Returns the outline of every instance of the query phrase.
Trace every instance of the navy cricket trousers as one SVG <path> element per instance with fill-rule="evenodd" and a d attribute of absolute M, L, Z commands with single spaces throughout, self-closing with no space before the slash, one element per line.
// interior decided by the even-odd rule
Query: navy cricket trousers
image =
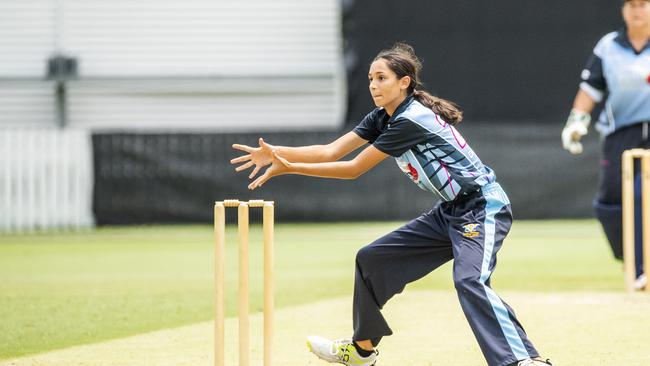
<path fill-rule="evenodd" d="M 380 310 L 392 296 L 401 292 L 407 284 L 421 278 L 449 260 L 453 259 L 453 279 L 463 311 L 486 359 L 489 366 L 504 366 L 523 359 L 539 356 L 512 310 L 490 287 L 490 276 L 496 266 L 496 255 L 512 223 L 510 204 L 506 195 L 497 183 L 492 183 L 459 202 L 444 202 L 398 229 L 362 248 L 357 254 L 353 309 L 354 340 L 371 340 L 374 345 L 378 344 L 382 337 L 393 334 Z"/>
<path fill-rule="evenodd" d="M 622 174 L 621 161 L 623 152 L 628 149 L 639 148 L 650 149 L 649 121 L 621 128 L 606 137 L 602 146 L 602 154 L 600 165 L 598 192 L 593 204 L 597 216 L 607 237 L 613 253 L 617 259 L 623 259 L 622 246 Z M 636 275 L 638 276 L 643 273 L 642 239 L 642 222 L 641 177 L 639 173 L 639 165 L 637 160 L 635 171 L 638 172 L 635 176 L 635 243 Z"/>

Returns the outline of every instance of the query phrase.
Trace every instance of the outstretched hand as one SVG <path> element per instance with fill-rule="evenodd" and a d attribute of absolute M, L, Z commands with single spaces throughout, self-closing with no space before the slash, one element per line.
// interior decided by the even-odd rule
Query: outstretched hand
<path fill-rule="evenodd" d="M 238 166 L 234 169 L 238 172 L 245 170 L 253 166 L 255 166 L 249 177 L 250 180 L 255 177 L 263 167 L 273 163 L 273 146 L 266 143 L 261 137 L 259 140 L 259 148 L 238 144 L 231 145 L 234 149 L 243 151 L 249 153 L 233 159 L 232 159 L 230 164 L 235 164 L 244 163 Z"/>
<path fill-rule="evenodd" d="M 291 163 L 285 159 L 279 156 L 276 151 L 272 151 L 272 159 L 271 166 L 267 168 L 265 172 L 251 183 L 249 184 L 248 189 L 253 190 L 262 186 L 266 181 L 273 177 L 289 173 L 291 170 Z"/>

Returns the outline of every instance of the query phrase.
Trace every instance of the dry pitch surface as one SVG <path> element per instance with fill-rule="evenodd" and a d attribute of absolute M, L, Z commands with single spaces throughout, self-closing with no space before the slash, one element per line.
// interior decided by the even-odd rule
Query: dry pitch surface
<path fill-rule="evenodd" d="M 648 346 L 650 342 L 650 296 L 639 294 L 590 293 L 528 294 L 516 292 L 503 292 L 504 300 L 513 306 L 529 335 L 543 356 L 551 358 L 555 365 L 650 365 Z M 396 334 L 383 340 L 378 365 L 421 366 L 446 365 L 473 366 L 485 364 L 477 345 L 459 307 L 455 293 L 451 291 L 407 291 L 393 299 L 383 311 Z M 1 366 L 53 365 L 60 366 L 118 366 L 147 365 L 163 366 L 180 365 L 213 365 L 213 327 L 209 322 L 130 337 L 104 343 L 75 347 L 34 356 L 4 361 Z M 283 366 L 326 365 L 306 351 L 305 337 L 310 334 L 337 337 L 349 335 L 351 327 L 351 309 L 350 298 L 346 297 L 276 311 L 275 327 L 274 364 Z M 256 314 L 251 318 L 252 330 L 252 365 L 261 365 L 261 314 Z M 236 317 L 227 320 L 227 344 L 226 365 L 237 365 L 236 344 Z M 645 340 L 633 335 L 646 334 Z"/>

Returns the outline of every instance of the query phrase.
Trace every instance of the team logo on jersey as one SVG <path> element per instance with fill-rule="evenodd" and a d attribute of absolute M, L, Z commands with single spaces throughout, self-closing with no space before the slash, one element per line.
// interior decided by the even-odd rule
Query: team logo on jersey
<path fill-rule="evenodd" d="M 413 181 L 418 182 L 419 175 L 417 170 L 409 163 L 407 166 L 408 169 Z"/>
<path fill-rule="evenodd" d="M 480 224 L 475 223 L 473 224 L 468 224 L 461 226 L 464 228 L 464 232 L 461 234 L 465 237 L 471 238 L 479 236 L 480 234 L 477 230 L 480 225 Z"/>
<path fill-rule="evenodd" d="M 397 162 L 399 167 L 413 182 L 418 183 L 419 181 L 419 174 L 416 168 L 411 164 L 407 161 L 398 160 Z"/>

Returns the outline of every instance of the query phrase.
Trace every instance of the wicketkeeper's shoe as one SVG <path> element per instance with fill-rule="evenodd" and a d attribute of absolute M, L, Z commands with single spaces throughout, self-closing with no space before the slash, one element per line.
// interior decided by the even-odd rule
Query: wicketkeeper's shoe
<path fill-rule="evenodd" d="M 543 360 L 539 358 L 531 359 L 530 358 L 518 362 L 517 361 L 516 366 L 552 366 L 552 363 L 548 359 L 544 361 Z"/>
<path fill-rule="evenodd" d="M 634 289 L 638 291 L 642 291 L 646 288 L 647 284 L 647 278 L 646 274 L 642 274 L 638 277 L 637 277 L 634 283 Z"/>
<path fill-rule="evenodd" d="M 373 350 L 371 355 L 367 357 L 361 357 L 358 353 L 354 345 L 351 340 L 344 339 L 342 340 L 330 340 L 317 336 L 309 336 L 307 339 L 307 345 L 310 351 L 323 360 L 333 363 L 337 363 L 350 366 L 374 366 L 376 363 L 376 359 L 378 354 L 377 350 Z"/>

